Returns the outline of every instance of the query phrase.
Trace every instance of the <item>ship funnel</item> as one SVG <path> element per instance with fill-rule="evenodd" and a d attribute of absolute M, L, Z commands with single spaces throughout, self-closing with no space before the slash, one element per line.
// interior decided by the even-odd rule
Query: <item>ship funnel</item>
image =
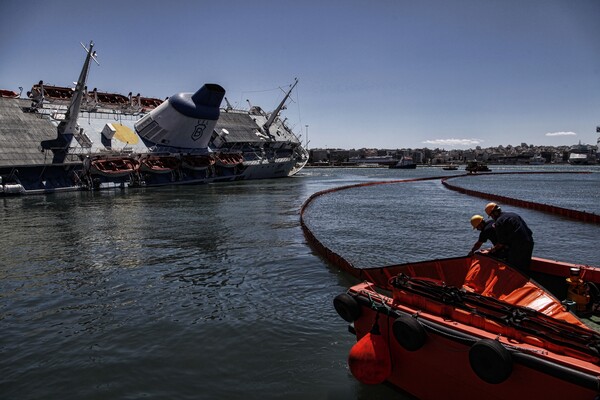
<path fill-rule="evenodd" d="M 225 90 L 219 85 L 215 84 L 206 84 L 200 88 L 192 97 L 193 102 L 197 104 L 202 104 L 213 107 L 219 107 L 222 101 L 225 94 Z"/>
<path fill-rule="evenodd" d="M 218 84 L 205 84 L 196 93 L 180 93 L 172 96 L 137 122 L 135 126 L 136 131 L 145 143 L 150 147 L 156 146 L 159 151 L 186 152 L 207 148 L 209 142 L 220 113 L 220 106 L 226 91 Z"/>

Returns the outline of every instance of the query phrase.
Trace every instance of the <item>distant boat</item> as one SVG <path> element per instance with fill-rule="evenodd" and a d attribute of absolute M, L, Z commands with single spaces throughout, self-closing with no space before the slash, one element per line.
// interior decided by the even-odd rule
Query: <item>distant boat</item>
<path fill-rule="evenodd" d="M 489 172 L 491 171 L 486 164 L 481 162 L 475 161 L 469 161 L 464 169 L 470 173 L 483 172 Z"/>
<path fill-rule="evenodd" d="M 543 157 L 539 155 L 536 155 L 529 160 L 529 165 L 543 165 L 546 163 L 546 159 Z"/>
<path fill-rule="evenodd" d="M 457 170 L 458 168 L 459 167 L 455 165 L 451 163 L 451 164 L 448 165 L 443 167 L 442 169 L 445 170 Z"/>
<path fill-rule="evenodd" d="M 576 165 L 581 165 L 596 164 L 596 151 L 595 146 L 587 145 L 583 144 L 582 145 L 580 141 L 579 144 L 572 146 L 569 151 L 569 156 L 568 160 L 569 164 Z"/>
<path fill-rule="evenodd" d="M 397 162 L 390 156 L 369 156 L 367 157 L 352 157 L 348 159 L 348 164 L 352 164 L 356 165 L 360 164 L 381 165 L 392 165 Z"/>
<path fill-rule="evenodd" d="M 407 156 L 403 156 L 396 164 L 392 165 L 389 166 L 390 169 L 416 169 L 417 165 L 413 160 L 412 157 Z"/>

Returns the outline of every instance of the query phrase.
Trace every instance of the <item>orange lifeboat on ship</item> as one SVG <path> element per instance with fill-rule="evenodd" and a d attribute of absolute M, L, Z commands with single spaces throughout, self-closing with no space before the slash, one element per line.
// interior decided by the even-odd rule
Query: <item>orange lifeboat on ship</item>
<path fill-rule="evenodd" d="M 0 97 L 7 98 L 17 98 L 19 97 L 19 93 L 12 91 L 13 90 L 0 89 Z"/>
<path fill-rule="evenodd" d="M 232 168 L 238 166 L 243 163 L 244 159 L 242 153 L 216 153 L 215 156 L 217 165 L 228 168 Z"/>
<path fill-rule="evenodd" d="M 169 173 L 177 169 L 181 165 L 181 161 L 178 157 L 165 155 L 146 155 L 140 158 L 139 170 L 142 172 L 159 173 L 157 174 Z"/>
<path fill-rule="evenodd" d="M 27 93 L 33 99 L 37 98 L 42 97 L 47 100 L 54 101 L 54 100 L 61 101 L 67 101 L 71 99 L 74 90 L 68 87 L 63 87 L 43 84 L 41 80 L 39 84 L 33 85 L 31 91 Z"/>
<path fill-rule="evenodd" d="M 90 161 L 90 173 L 93 174 L 109 177 L 123 177 L 128 175 L 137 171 L 139 165 L 138 161 L 131 157 L 98 157 Z"/>
<path fill-rule="evenodd" d="M 445 259 L 359 270 L 349 266 L 346 270 L 367 281 L 352 287 L 334 300 L 334 306 L 342 318 L 351 323 L 351 330 L 357 335 L 357 346 L 367 338 L 367 345 L 363 344 L 358 361 L 369 360 L 367 368 L 356 364 L 357 357 L 351 354 L 351 372 L 363 383 L 377 383 L 384 380 L 421 399 L 455 398 L 466 399 L 522 399 L 525 392 L 542 399 L 595 399 L 600 391 L 600 334 L 570 311 L 561 299 L 568 298 L 568 292 L 579 279 L 600 283 L 600 269 L 534 258 L 531 267 L 532 274 L 558 288 L 559 299 L 535 281 L 500 261 L 481 254 L 470 257 Z M 370 344 L 375 324 L 379 342 L 388 347 L 375 353 L 376 346 Z M 363 371 L 374 369 L 381 371 L 375 378 Z M 575 267 L 580 273 L 565 280 Z M 386 354 L 390 355 L 392 368 L 387 368 Z"/>
<path fill-rule="evenodd" d="M 140 104 L 142 107 L 142 111 L 144 112 L 148 112 L 153 109 L 154 109 L 160 105 L 164 101 L 157 98 L 140 97 Z"/>
<path fill-rule="evenodd" d="M 209 155 L 190 155 L 182 156 L 181 161 L 183 167 L 187 169 L 199 171 L 204 170 L 214 165 L 216 161 L 212 155 L 208 154 Z"/>
<path fill-rule="evenodd" d="M 95 99 L 100 103 L 106 106 L 111 106 L 126 107 L 129 103 L 129 99 L 125 96 L 121 94 L 104 92 L 100 92 L 94 89 L 92 93 Z"/>

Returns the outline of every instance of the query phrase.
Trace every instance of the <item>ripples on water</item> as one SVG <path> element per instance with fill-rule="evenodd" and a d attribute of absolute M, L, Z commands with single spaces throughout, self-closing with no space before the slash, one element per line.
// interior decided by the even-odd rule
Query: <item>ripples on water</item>
<path fill-rule="evenodd" d="M 299 208 L 310 194 L 328 188 L 362 182 L 449 174 L 436 168 L 420 168 L 414 171 L 374 169 L 308 169 L 296 178 L 216 185 L 93 193 L 79 193 L 0 199 L 0 240 L 3 245 L 0 266 L 0 392 L 3 399 L 59 398 L 64 399 L 170 398 L 189 399 L 307 398 L 354 399 L 404 398 L 387 386 L 361 386 L 348 374 L 346 355 L 354 340 L 332 307 L 332 299 L 354 281 L 326 264 L 307 247 L 299 225 Z M 438 180 L 357 188 L 318 198 L 307 211 L 307 222 L 318 238 L 355 264 L 364 267 L 465 254 L 477 237 L 468 224 L 472 213 L 482 213 L 486 201 L 446 190 Z M 596 247 L 600 232 L 596 225 L 578 223 L 534 211 L 518 210 L 535 232 L 536 255 L 597 265 Z M 505 194 L 538 202 L 549 186 L 573 204 L 598 204 L 599 170 L 593 174 L 568 176 L 529 176 L 454 180 L 458 184 L 478 190 L 492 187 Z"/>
<path fill-rule="evenodd" d="M 600 214 L 600 198 L 598 182 L 598 170 L 596 173 L 574 174 L 545 174 L 505 175 L 501 177 L 492 175 L 470 176 L 462 178 L 457 178 L 451 181 L 452 183 L 468 189 L 472 189 L 488 193 L 512 196 L 516 196 L 521 200 L 533 201 L 576 210 Z"/>
<path fill-rule="evenodd" d="M 318 197 L 313 203 L 306 219 L 309 226 L 323 243 L 355 265 L 363 268 L 435 258 L 459 256 L 466 254 L 478 236 L 470 230 L 469 219 L 474 214 L 484 214 L 484 208 L 488 200 L 468 196 L 445 189 L 439 180 L 388 184 L 354 188 Z M 452 184 L 484 192 L 592 212 L 600 214 L 600 169 L 592 166 L 590 174 L 496 175 L 469 176 L 451 180 Z M 595 265 L 599 262 L 594 251 L 600 238 L 600 228 L 593 224 L 574 222 L 565 218 L 535 211 L 508 206 L 503 206 L 504 210 L 518 212 L 533 230 L 536 243 L 534 254 L 542 257 Z M 439 175 L 439 171 L 418 170 L 408 177 Z M 569 169 L 549 166 L 541 170 L 569 171 Z M 524 169 L 504 167 L 503 171 L 515 171 Z M 370 249 L 365 252 L 357 249 Z"/>

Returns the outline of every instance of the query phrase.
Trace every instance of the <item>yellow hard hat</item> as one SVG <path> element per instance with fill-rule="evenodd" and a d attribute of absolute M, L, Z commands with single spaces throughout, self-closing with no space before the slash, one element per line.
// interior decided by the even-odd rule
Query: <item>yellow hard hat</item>
<path fill-rule="evenodd" d="M 483 216 L 479 215 L 473 215 L 470 221 L 473 228 L 475 230 L 484 219 Z"/>
<path fill-rule="evenodd" d="M 496 203 L 491 202 L 486 205 L 485 210 L 486 214 L 489 216 L 491 215 L 492 211 L 498 207 Z"/>

